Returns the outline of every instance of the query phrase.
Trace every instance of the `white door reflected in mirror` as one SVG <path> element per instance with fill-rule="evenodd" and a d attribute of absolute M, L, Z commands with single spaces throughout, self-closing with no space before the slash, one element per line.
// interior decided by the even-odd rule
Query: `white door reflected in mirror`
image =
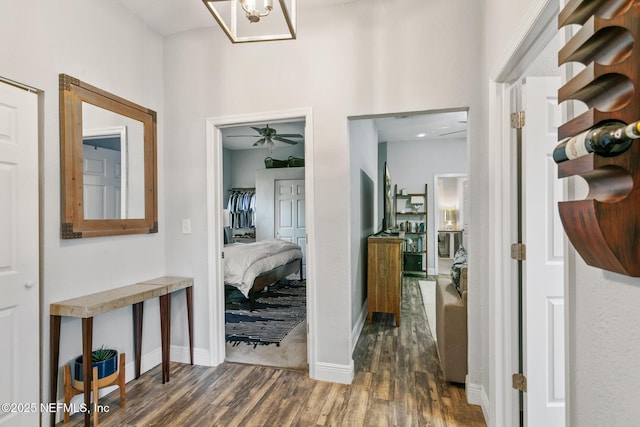
<path fill-rule="evenodd" d="M 112 219 L 136 219 L 145 217 L 144 164 L 144 126 L 142 122 L 124 116 L 83 102 L 82 106 L 83 124 L 83 186 L 84 218 L 89 220 Z"/>

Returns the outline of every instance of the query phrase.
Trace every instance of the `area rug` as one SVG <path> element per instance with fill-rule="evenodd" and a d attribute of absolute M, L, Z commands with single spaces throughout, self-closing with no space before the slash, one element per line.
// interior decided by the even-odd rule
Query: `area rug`
<path fill-rule="evenodd" d="M 227 299 L 225 315 L 225 329 L 226 341 L 234 344 L 247 343 L 255 346 L 273 344 L 279 345 L 287 334 L 306 318 L 306 281 L 297 281 L 285 279 L 257 295 L 255 310 L 251 311 L 249 307 L 249 302 L 243 296 L 238 297 L 232 290 L 227 290 Z"/>
<path fill-rule="evenodd" d="M 419 284 L 422 296 L 424 306 L 427 318 L 430 328 L 432 337 L 434 341 L 437 341 L 436 336 L 436 320 L 435 297 L 435 291 L 436 281 L 428 281 L 420 280 Z"/>

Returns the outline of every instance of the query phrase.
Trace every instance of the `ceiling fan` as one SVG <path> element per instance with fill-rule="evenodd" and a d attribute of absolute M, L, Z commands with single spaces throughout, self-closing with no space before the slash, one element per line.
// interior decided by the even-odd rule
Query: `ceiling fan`
<path fill-rule="evenodd" d="M 275 145 L 274 140 L 288 144 L 294 145 L 299 142 L 291 140 L 287 138 L 304 138 L 304 136 L 300 134 L 278 134 L 275 128 L 271 128 L 268 124 L 263 128 L 255 127 L 251 126 L 251 128 L 258 132 L 258 135 L 229 135 L 229 137 L 260 137 L 252 146 L 261 146 L 266 144 L 268 147 L 272 147 Z"/>
<path fill-rule="evenodd" d="M 440 136 L 446 136 L 458 133 L 467 132 L 467 130 L 465 129 L 461 130 L 459 130 L 445 133 L 437 135 Z"/>
<path fill-rule="evenodd" d="M 466 129 L 461 129 L 463 130 L 458 130 L 438 135 L 439 136 L 445 136 L 454 134 L 459 133 L 465 132 L 468 130 Z M 458 123 L 464 124 L 468 124 L 466 120 L 459 120 Z"/>

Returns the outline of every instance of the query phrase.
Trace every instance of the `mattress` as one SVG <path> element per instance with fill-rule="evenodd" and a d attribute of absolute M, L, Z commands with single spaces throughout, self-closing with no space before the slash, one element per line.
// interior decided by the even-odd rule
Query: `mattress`
<path fill-rule="evenodd" d="M 256 277 L 262 273 L 273 269 L 297 258 L 302 258 L 302 252 L 300 246 L 287 241 L 276 239 L 272 239 L 251 243 L 235 243 L 224 246 L 224 282 L 237 288 L 247 297 Z"/>

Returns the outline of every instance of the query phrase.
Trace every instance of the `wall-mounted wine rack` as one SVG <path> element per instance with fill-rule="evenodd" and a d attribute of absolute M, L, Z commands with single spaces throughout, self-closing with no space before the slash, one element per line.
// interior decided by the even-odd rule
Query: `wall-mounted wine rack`
<path fill-rule="evenodd" d="M 559 28 L 574 24 L 582 26 L 558 53 L 559 65 L 571 62 L 580 62 L 587 67 L 558 90 L 558 101 L 577 100 L 584 102 L 590 110 L 559 126 L 558 141 L 573 136 L 605 121 L 614 120 L 630 123 L 640 119 L 640 0 L 570 0 L 559 14 L 558 20 Z M 590 190 L 585 200 L 559 202 L 560 216 L 565 230 L 571 242 L 588 265 L 635 277 L 640 276 L 640 142 L 634 142 L 629 150 L 615 157 L 603 157 L 594 154 L 560 163 L 558 167 L 558 178 L 579 175 L 587 181 Z"/>

